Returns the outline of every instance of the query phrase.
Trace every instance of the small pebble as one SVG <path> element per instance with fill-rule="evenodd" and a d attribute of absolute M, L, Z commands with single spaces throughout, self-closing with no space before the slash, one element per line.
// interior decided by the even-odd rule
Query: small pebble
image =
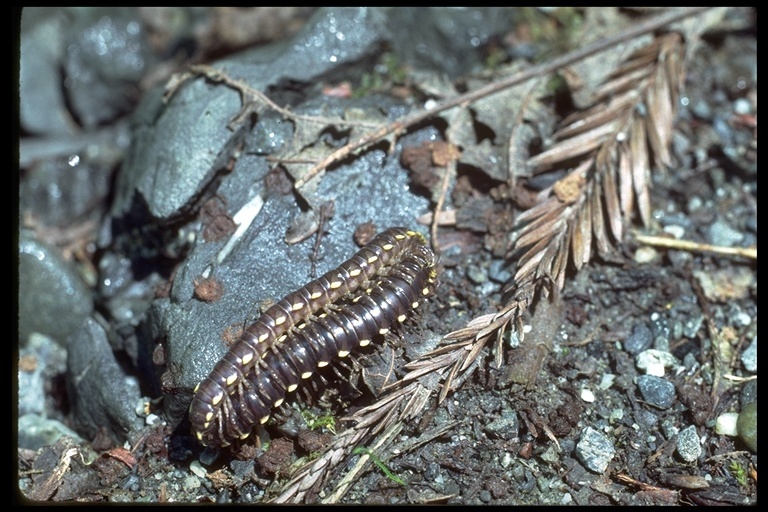
<path fill-rule="evenodd" d="M 730 247 L 735 246 L 743 239 L 744 235 L 732 227 L 727 223 L 721 220 L 716 220 L 709 228 L 709 239 L 711 244 L 718 246 Z"/>
<path fill-rule="evenodd" d="M 670 382 L 660 377 L 649 375 L 643 375 L 637 378 L 638 387 L 643 398 L 647 402 L 651 405 L 663 409 L 667 409 L 673 404 L 676 396 L 674 385 Z"/>
<path fill-rule="evenodd" d="M 615 455 L 615 449 L 612 442 L 604 435 L 591 427 L 586 427 L 583 431 L 580 439 L 576 447 L 576 455 L 586 468 L 596 473 L 601 474 L 606 471 L 609 463 Z"/>
<path fill-rule="evenodd" d="M 663 228 L 664 232 L 671 235 L 676 239 L 682 239 L 685 234 L 685 228 L 681 226 L 677 225 L 668 225 Z"/>
<path fill-rule="evenodd" d="M 757 405 L 753 402 L 745 406 L 739 415 L 737 423 L 737 427 L 740 438 L 744 443 L 753 453 L 757 453 Z"/>
<path fill-rule="evenodd" d="M 735 412 L 727 412 L 718 416 L 716 420 L 715 431 L 718 435 L 724 435 L 732 437 L 738 436 L 737 425 L 737 421 L 739 414 Z"/>
<path fill-rule="evenodd" d="M 634 254 L 634 261 L 639 264 L 644 264 L 653 262 L 658 256 L 658 251 L 652 247 L 648 246 L 642 246 L 637 249 Z"/>
<path fill-rule="evenodd" d="M 682 459 L 688 462 L 696 461 L 702 453 L 701 442 L 695 426 L 691 425 L 680 432 L 677 439 L 677 450 Z"/>
<path fill-rule="evenodd" d="M 741 359 L 742 363 L 747 371 L 751 373 L 757 373 L 757 336 L 754 336 L 749 346 L 742 352 Z"/>
<path fill-rule="evenodd" d="M 207 470 L 204 468 L 202 466 L 198 460 L 193 460 L 190 465 L 190 471 L 195 475 L 200 478 L 205 478 L 207 475 Z"/>
<path fill-rule="evenodd" d="M 634 325 L 632 333 L 623 341 L 624 349 L 631 354 L 637 354 L 650 347 L 653 339 L 651 329 L 644 323 L 639 323 Z"/>
<path fill-rule="evenodd" d="M 674 368 L 678 366 L 678 361 L 671 353 L 655 349 L 648 349 L 637 355 L 636 364 L 639 369 L 644 370 L 646 374 L 661 377 L 665 374 L 665 368 Z"/>

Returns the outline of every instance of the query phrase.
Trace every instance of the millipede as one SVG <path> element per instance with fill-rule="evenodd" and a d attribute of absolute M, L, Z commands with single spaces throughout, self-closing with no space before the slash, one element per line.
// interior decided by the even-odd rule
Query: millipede
<path fill-rule="evenodd" d="M 436 277 L 436 258 L 421 234 L 404 228 L 391 228 L 378 235 L 357 253 L 338 267 L 288 295 L 268 309 L 248 328 L 203 381 L 195 389 L 189 412 L 193 433 L 206 446 L 227 446 L 234 440 L 247 438 L 254 426 L 268 421 L 274 409 L 281 405 L 289 392 L 293 392 L 320 367 L 328 366 L 335 358 L 347 357 L 355 348 L 367 346 L 375 336 L 386 334 L 390 328 L 406 319 L 408 313 L 434 292 Z"/>

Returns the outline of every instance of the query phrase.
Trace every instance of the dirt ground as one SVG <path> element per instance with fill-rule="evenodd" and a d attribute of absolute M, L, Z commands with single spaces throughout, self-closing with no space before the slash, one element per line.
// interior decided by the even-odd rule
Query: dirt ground
<path fill-rule="evenodd" d="M 749 368 L 743 354 L 757 344 L 756 259 L 702 250 L 650 246 L 630 234 L 609 258 L 596 258 L 577 272 L 570 268 L 562 291 L 538 296 L 523 319 L 525 340 L 511 339 L 509 328 L 500 340 L 502 366 L 496 367 L 495 343 L 490 343 L 455 391 L 437 404 L 437 381 L 419 417 L 402 422 L 382 450 L 359 451 L 346 458 L 306 494 L 305 502 L 338 502 L 347 504 L 748 505 L 757 503 L 757 454 L 742 437 L 720 433 L 715 424 L 724 413 L 745 411 L 756 399 L 756 368 Z M 327 372 L 325 396 L 311 398 L 301 414 L 288 407 L 260 432 L 259 440 L 217 453 L 202 449 L 189 434 L 162 421 L 133 432 L 124 446 L 102 438 L 79 444 L 69 436 L 36 450 L 18 448 L 18 500 L 155 503 L 253 503 L 277 498 L 294 470 L 321 455 L 347 425 L 340 419 L 376 401 L 367 380 L 390 355 L 407 359 L 434 348 L 441 336 L 465 326 L 470 319 L 498 311 L 512 268 L 498 254 L 514 227 L 515 209 L 502 199 L 478 203 L 476 215 L 494 217 L 496 225 L 483 231 L 440 228 L 437 245 L 443 248 L 438 292 L 416 319 L 410 320 L 380 345 Z M 744 61 L 756 60 L 756 30 L 743 25 L 710 33 L 688 66 L 685 95 L 700 106 L 682 111 L 675 124 L 674 153 L 682 165 L 654 175 L 651 200 L 657 232 L 672 233 L 683 225 L 688 240 L 713 246 L 730 237 L 733 246 L 756 246 L 756 83 L 743 84 Z M 460 178 L 455 195 L 497 197 L 488 187 Z M 316 420 L 310 429 L 308 417 L 317 419 L 329 414 L 337 419 L 335 428 Z M 646 364 L 664 368 L 651 376 Z"/>

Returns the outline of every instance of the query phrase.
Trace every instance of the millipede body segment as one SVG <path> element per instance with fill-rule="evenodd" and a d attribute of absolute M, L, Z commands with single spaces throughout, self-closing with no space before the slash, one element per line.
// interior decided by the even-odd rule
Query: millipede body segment
<path fill-rule="evenodd" d="M 246 439 L 255 425 L 268 421 L 272 410 L 281 405 L 288 393 L 294 391 L 320 367 L 330 364 L 335 358 L 345 357 L 358 347 L 368 345 L 376 335 L 385 334 L 391 327 L 404 320 L 408 313 L 434 292 L 436 276 L 436 258 L 421 234 L 404 228 L 391 228 L 378 235 L 355 255 L 340 266 L 285 297 L 267 310 L 261 317 L 248 327 L 241 337 L 215 366 L 210 375 L 197 386 L 189 411 L 193 432 L 203 444 L 211 446 L 227 446 L 233 439 Z"/>

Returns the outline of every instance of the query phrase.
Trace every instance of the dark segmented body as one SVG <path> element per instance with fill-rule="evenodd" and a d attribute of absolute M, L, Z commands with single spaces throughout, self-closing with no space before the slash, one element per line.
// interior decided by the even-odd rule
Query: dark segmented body
<path fill-rule="evenodd" d="M 343 357 L 356 347 L 368 344 L 374 335 L 384 332 L 400 320 L 426 296 L 432 293 L 436 274 L 434 254 L 426 247 L 424 238 L 418 233 L 402 228 L 392 228 L 376 236 L 369 244 L 339 267 L 289 295 L 266 311 L 216 365 L 210 375 L 197 387 L 190 409 L 190 418 L 197 437 L 206 445 L 227 445 L 233 439 L 247 437 L 254 425 L 266 422 L 273 408 L 280 405 L 288 392 L 295 390 L 302 379 L 309 378 L 318 366 L 326 366 L 334 357 Z"/>

